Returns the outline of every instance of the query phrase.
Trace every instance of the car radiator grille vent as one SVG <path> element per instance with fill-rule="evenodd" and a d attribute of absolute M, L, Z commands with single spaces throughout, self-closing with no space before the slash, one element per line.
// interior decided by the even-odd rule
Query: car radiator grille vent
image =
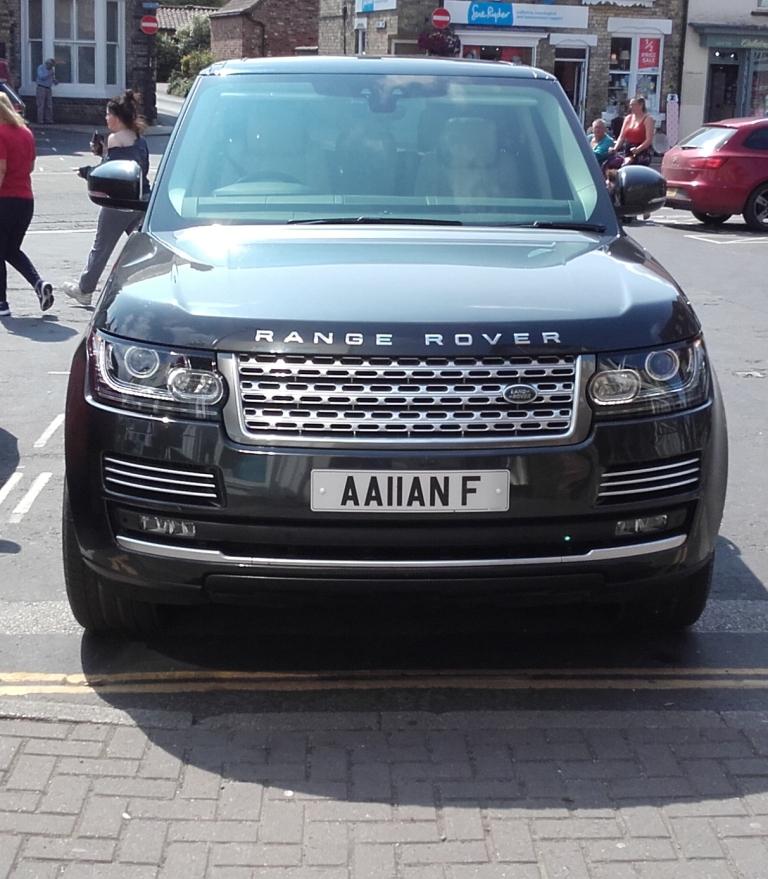
<path fill-rule="evenodd" d="M 368 357 L 321 355 L 240 354 L 237 361 L 241 422 L 248 437 L 391 438 L 457 438 L 480 437 L 516 440 L 566 436 L 572 428 L 578 384 L 578 358 L 572 355 L 529 357 Z M 507 402 L 502 392 L 511 385 L 528 385 L 536 393 L 529 402 Z"/>
<path fill-rule="evenodd" d="M 671 494 L 678 494 L 691 491 L 699 487 L 701 464 L 699 455 L 693 455 L 673 460 L 669 459 L 650 463 L 633 465 L 620 465 L 606 469 L 602 475 L 597 501 L 604 503 L 624 503 L 639 500 L 651 499 Z"/>
<path fill-rule="evenodd" d="M 200 506 L 216 506 L 221 504 L 221 495 L 216 474 L 212 471 L 190 465 L 178 465 L 167 462 L 140 460 L 111 456 L 103 456 L 103 477 L 105 488 L 111 493 L 136 499 Z"/>

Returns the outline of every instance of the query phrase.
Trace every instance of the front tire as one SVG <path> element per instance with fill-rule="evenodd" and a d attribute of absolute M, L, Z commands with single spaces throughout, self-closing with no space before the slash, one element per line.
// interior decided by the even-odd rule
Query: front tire
<path fill-rule="evenodd" d="M 693 216 L 701 223 L 711 226 L 719 226 L 725 223 L 732 215 L 730 214 L 715 214 L 702 212 L 692 211 Z"/>
<path fill-rule="evenodd" d="M 632 627 L 670 631 L 684 630 L 697 622 L 703 613 L 710 593 L 715 559 L 711 558 L 706 565 L 695 572 L 676 582 L 670 594 L 661 599 L 639 602 L 628 608 L 631 615 L 629 619 Z"/>
<path fill-rule="evenodd" d="M 130 637 L 140 638 L 159 633 L 162 628 L 162 607 L 114 595 L 100 583 L 96 575 L 84 562 L 76 535 L 68 491 L 65 485 L 63 503 L 62 526 L 62 544 L 64 575 L 67 596 L 72 613 L 78 623 L 87 631 L 94 634 L 121 633 Z"/>
<path fill-rule="evenodd" d="M 752 230 L 760 232 L 768 232 L 768 182 L 758 185 L 747 201 L 743 214 L 744 219 L 747 224 Z"/>

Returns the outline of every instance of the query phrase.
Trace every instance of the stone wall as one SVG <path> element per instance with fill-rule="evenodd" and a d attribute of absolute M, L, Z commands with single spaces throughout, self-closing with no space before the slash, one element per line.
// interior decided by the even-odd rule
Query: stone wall
<path fill-rule="evenodd" d="M 212 40 L 212 50 L 217 60 L 232 58 L 294 55 L 299 47 L 318 46 L 318 26 L 319 0 L 293 0 L 289 5 L 282 0 L 263 0 L 238 15 L 213 16 L 211 20 Z"/>
<path fill-rule="evenodd" d="M 264 53 L 264 28 L 262 24 L 243 14 L 211 17 L 211 47 L 215 60 L 246 57 L 261 57 Z"/>

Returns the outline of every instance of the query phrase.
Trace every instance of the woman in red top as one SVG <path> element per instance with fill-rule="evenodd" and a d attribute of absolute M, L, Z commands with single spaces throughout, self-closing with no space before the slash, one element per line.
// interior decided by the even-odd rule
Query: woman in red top
<path fill-rule="evenodd" d="M 651 150 L 655 129 L 654 117 L 647 113 L 645 97 L 639 96 L 631 100 L 629 104 L 629 112 L 624 120 L 620 134 L 613 148 L 613 153 L 620 153 L 625 143 L 628 145 L 627 154 L 623 164 L 636 164 L 649 165 L 651 161 Z"/>
<path fill-rule="evenodd" d="M 36 269 L 20 248 L 33 215 L 34 205 L 31 183 L 31 176 L 36 156 L 34 138 L 21 116 L 15 111 L 6 95 L 0 92 L 0 317 L 10 317 L 10 311 L 7 301 L 7 280 L 6 263 L 12 266 L 34 287 L 42 311 L 49 309 L 54 301 L 52 284 L 42 280 Z"/>

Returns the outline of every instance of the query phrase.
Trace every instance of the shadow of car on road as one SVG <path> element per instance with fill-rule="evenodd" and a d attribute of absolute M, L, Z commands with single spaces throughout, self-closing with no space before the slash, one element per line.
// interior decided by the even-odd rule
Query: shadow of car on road
<path fill-rule="evenodd" d="M 226 796 L 230 786 L 246 783 L 253 803 L 262 797 L 307 808 L 317 820 L 355 821 L 432 820 L 439 810 L 474 821 L 477 807 L 490 819 L 595 816 L 587 810 L 668 806 L 671 814 L 694 816 L 720 814 L 707 803 L 743 797 L 768 803 L 768 776 L 753 771 L 768 752 L 768 731 L 739 725 L 740 709 L 768 710 L 767 687 L 743 693 L 718 686 L 724 655 L 732 666 L 767 665 L 768 636 L 758 633 L 753 641 L 738 633 L 629 634 L 615 630 L 616 619 L 596 608 L 515 609 L 497 601 L 487 604 L 405 600 L 331 602 L 312 606 L 190 609 L 180 612 L 166 635 L 143 644 L 84 636 L 80 647 L 83 671 L 104 703 L 126 712 L 150 739 L 153 759 L 178 777 L 180 796 Z M 738 548 L 724 541 L 718 579 L 734 580 L 738 596 L 765 597 L 764 586 L 741 570 Z M 664 675 L 690 672 L 692 689 L 677 688 Z M 729 586 L 719 582 L 716 591 L 727 598 Z M 713 676 L 696 680 L 710 666 Z"/>

